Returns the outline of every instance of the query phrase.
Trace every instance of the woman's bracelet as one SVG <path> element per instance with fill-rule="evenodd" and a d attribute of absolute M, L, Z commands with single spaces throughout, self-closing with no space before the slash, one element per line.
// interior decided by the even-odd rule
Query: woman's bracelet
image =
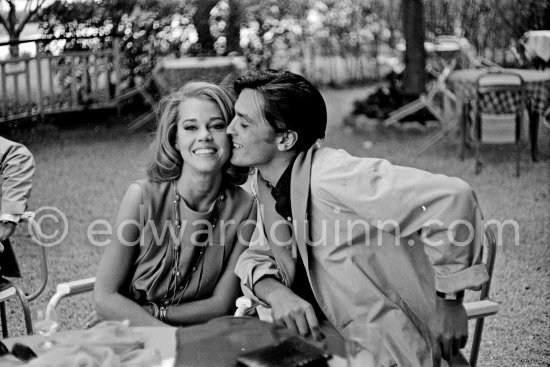
<path fill-rule="evenodd" d="M 159 320 L 164 323 L 168 323 L 167 314 L 167 306 L 160 306 L 159 311 Z"/>
<path fill-rule="evenodd" d="M 151 308 L 151 314 L 154 318 L 159 319 L 160 311 L 159 307 L 156 303 L 152 302 L 148 302 L 150 303 L 145 304 Z"/>

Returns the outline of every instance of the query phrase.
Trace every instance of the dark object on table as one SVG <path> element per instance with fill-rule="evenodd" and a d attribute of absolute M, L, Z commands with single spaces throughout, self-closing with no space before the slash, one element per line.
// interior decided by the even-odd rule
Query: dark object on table
<path fill-rule="evenodd" d="M 10 352 L 6 345 L 0 341 L 0 357 L 11 354 L 18 359 L 22 361 L 27 362 L 37 357 L 36 353 L 29 347 L 25 345 L 19 343 L 15 343 L 12 348 L 12 351 Z"/>
<path fill-rule="evenodd" d="M 15 343 L 12 348 L 12 355 L 19 359 L 27 362 L 37 357 L 36 353 L 30 348 L 27 346 L 19 343 Z"/>
<path fill-rule="evenodd" d="M 222 317 L 211 320 L 205 324 L 177 329 L 176 334 L 176 356 L 174 366 L 217 367 L 231 367 L 236 365 L 237 356 L 250 351 L 263 347 L 276 345 L 291 337 L 297 335 L 285 327 L 262 321 L 256 318 L 248 317 Z"/>
<path fill-rule="evenodd" d="M 330 357 L 327 353 L 303 340 L 300 336 L 296 336 L 288 339 L 277 345 L 264 347 L 241 355 L 236 360 L 241 364 L 248 367 L 279 367 L 320 366 L 327 366 L 327 361 Z"/>

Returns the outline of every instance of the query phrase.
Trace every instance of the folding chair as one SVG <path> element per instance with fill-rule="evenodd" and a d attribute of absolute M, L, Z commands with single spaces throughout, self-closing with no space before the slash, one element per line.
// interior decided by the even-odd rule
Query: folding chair
<path fill-rule="evenodd" d="M 430 90 L 427 95 L 422 94 L 418 99 L 403 106 L 396 110 L 391 112 L 386 120 L 383 121 L 384 126 L 388 126 L 399 122 L 403 118 L 425 108 L 429 110 L 432 114 L 443 126 L 447 125 L 440 108 L 435 102 L 434 100 L 437 95 L 441 93 L 453 101 L 456 101 L 456 97 L 446 86 L 446 80 L 450 73 L 454 68 L 456 61 L 452 60 L 449 64 L 445 65 L 443 70 L 439 75 L 435 83 Z"/>
<path fill-rule="evenodd" d="M 480 148 L 482 144 L 516 144 L 516 176 L 520 175 L 521 136 L 523 113 L 526 109 L 523 78 L 519 75 L 511 72 L 492 71 L 482 75 L 477 79 L 473 110 L 474 118 L 474 137 L 476 162 L 475 173 L 479 175 L 482 165 L 480 158 Z"/>
<path fill-rule="evenodd" d="M 42 244 L 35 244 L 38 249 L 38 255 L 40 263 L 40 283 L 37 289 L 33 292 L 29 294 L 24 292 L 20 286 L 8 280 L 7 281 L 8 285 L 4 290 L 0 291 L 0 321 L 2 325 L 2 334 L 3 338 L 8 338 L 8 326 L 6 314 L 6 301 L 12 297 L 17 297 L 21 304 L 25 321 L 27 334 L 33 334 L 33 327 L 29 303 L 38 297 L 42 293 L 46 286 L 48 278 L 48 273 L 45 248 Z M 24 224 L 21 222 L 27 222 L 34 228 L 33 232 L 35 236 L 41 232 L 34 220 L 35 212 L 26 212 L 21 216 L 20 226 Z"/>
<path fill-rule="evenodd" d="M 485 263 L 489 277 L 488 281 L 483 286 L 479 293 L 479 301 L 464 302 L 464 304 L 469 320 L 475 320 L 475 328 L 472 340 L 469 362 L 471 367 L 476 367 L 479 353 L 485 318 L 496 314 L 499 310 L 499 304 L 489 298 L 489 293 L 494 267 L 497 247 L 496 238 L 493 231 L 488 226 L 485 230 L 485 241 L 483 247 L 483 262 Z M 260 319 L 267 322 L 273 322 L 270 309 L 255 303 L 248 297 L 242 296 L 237 299 L 235 316 L 241 316 L 253 314 L 255 310 Z"/>

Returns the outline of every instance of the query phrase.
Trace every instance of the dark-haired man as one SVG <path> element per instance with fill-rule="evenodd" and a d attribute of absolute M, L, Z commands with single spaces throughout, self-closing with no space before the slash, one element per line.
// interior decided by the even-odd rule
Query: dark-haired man
<path fill-rule="evenodd" d="M 238 97 L 235 107 L 236 115 L 227 130 L 233 141 L 232 164 L 239 166 L 251 166 L 257 169 L 253 189 L 259 201 L 259 218 L 263 241 L 250 246 L 241 257 L 235 271 L 240 278 L 244 294 L 271 307 L 274 320 L 302 334 L 317 336 L 319 324 L 329 322 L 342 336 L 350 336 L 351 330 L 363 330 L 363 345 L 375 354 L 379 365 L 430 366 L 440 353 L 447 359 L 465 345 L 467 337 L 467 318 L 462 302 L 463 289 L 476 289 L 488 279 L 485 269 L 480 262 L 480 246 L 484 232 L 479 229 L 481 214 L 472 189 L 462 180 L 406 167 L 393 166 L 387 160 L 354 157 L 342 150 L 318 147 L 317 140 L 324 138 L 327 120 L 325 103 L 319 91 L 301 76 L 288 72 L 267 71 L 250 74 L 237 79 L 234 86 Z"/>

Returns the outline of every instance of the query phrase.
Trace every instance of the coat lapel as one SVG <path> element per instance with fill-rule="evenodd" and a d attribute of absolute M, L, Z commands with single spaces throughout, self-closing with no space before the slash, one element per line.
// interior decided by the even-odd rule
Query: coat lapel
<path fill-rule="evenodd" d="M 303 261 L 306 271 L 309 267 L 307 245 L 307 237 L 309 228 L 308 215 L 307 211 L 309 198 L 311 170 L 313 153 L 317 148 L 316 144 L 306 152 L 299 153 L 296 159 L 292 171 L 291 188 L 292 213 L 293 217 L 294 231 L 298 249 Z"/>
<path fill-rule="evenodd" d="M 275 207 L 275 201 L 271 194 L 270 189 L 261 175 L 257 171 L 253 187 L 253 191 L 258 198 L 259 204 L 259 217 L 269 244 L 270 249 L 277 261 L 278 266 L 288 280 L 288 285 L 291 285 L 294 279 L 295 269 L 295 252 L 293 255 L 293 248 L 294 248 L 291 228 L 287 221 L 276 212 Z"/>

